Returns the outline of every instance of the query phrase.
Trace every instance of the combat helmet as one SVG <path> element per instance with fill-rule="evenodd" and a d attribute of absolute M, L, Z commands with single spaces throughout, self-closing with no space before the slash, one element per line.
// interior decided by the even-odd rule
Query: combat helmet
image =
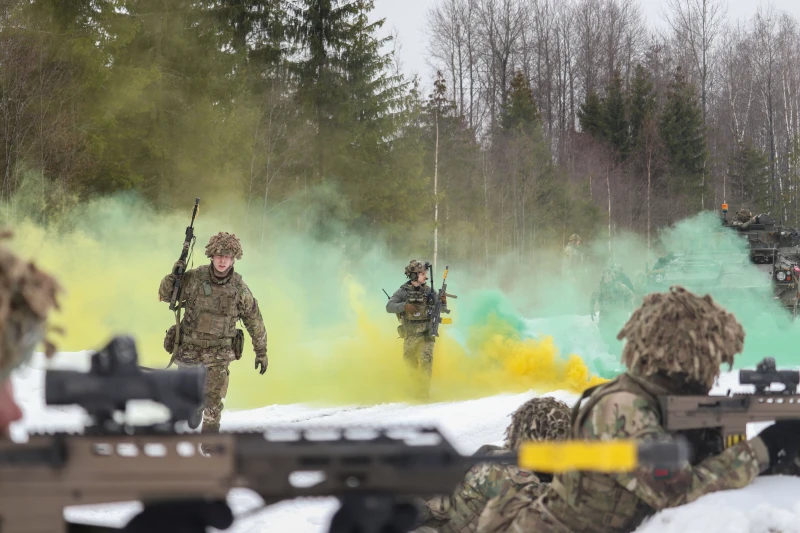
<path fill-rule="evenodd" d="M 745 222 L 749 221 L 752 217 L 752 215 L 751 211 L 745 208 L 742 208 L 737 212 L 735 216 L 735 220 L 741 222 Z"/>
<path fill-rule="evenodd" d="M 412 259 L 409 264 L 405 268 L 405 274 L 407 278 L 411 279 L 416 280 L 417 278 L 416 274 L 422 273 L 427 271 L 427 263 L 417 260 Z"/>
<path fill-rule="evenodd" d="M 28 361 L 40 342 L 45 342 L 45 353 L 50 357 L 55 351 L 55 346 L 45 340 L 48 313 L 54 308 L 58 309 L 57 295 L 62 290 L 54 278 L 41 271 L 32 263 L 22 260 L 5 247 L 0 245 L 0 381 L 5 380 L 15 368 Z M 0 234 L 0 238 L 8 238 L 12 234 L 8 232 Z"/>
<path fill-rule="evenodd" d="M 642 305 L 634 312 L 617 336 L 618 340 L 626 339 L 621 359 L 631 374 L 646 377 L 658 374 L 673 377 L 698 392 L 707 393 L 712 387 L 720 372 L 720 365 L 725 364 L 732 368 L 735 354 L 742 351 L 745 334 L 742 327 L 733 314 L 729 313 L 708 295 L 700 297 L 680 286 L 673 286 L 667 293 L 653 293 L 644 297 Z"/>
<path fill-rule="evenodd" d="M 512 421 L 506 429 L 504 447 L 516 451 L 524 441 L 539 441 L 562 440 L 569 438 L 571 414 L 569 407 L 565 403 L 550 397 L 532 398 L 520 406 L 512 415 Z"/>
<path fill-rule="evenodd" d="M 573 243 L 577 242 L 581 240 L 580 236 L 577 234 L 572 234 L 569 238 L 569 243 Z"/>
<path fill-rule="evenodd" d="M 236 235 L 225 232 L 221 232 L 211 237 L 205 248 L 205 255 L 210 258 L 216 255 L 223 256 L 230 256 L 237 260 L 242 258 L 243 253 L 240 242 Z"/>

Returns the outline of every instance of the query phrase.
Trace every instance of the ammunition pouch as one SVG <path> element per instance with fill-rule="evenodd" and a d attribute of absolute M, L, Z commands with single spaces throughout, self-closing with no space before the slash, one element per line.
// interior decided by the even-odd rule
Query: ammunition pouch
<path fill-rule="evenodd" d="M 233 351 L 236 359 L 237 360 L 241 359 L 243 353 L 244 343 L 244 334 L 242 329 L 236 329 L 236 333 L 233 339 L 232 344 Z"/>
<path fill-rule="evenodd" d="M 163 344 L 164 348 L 169 354 L 173 354 L 174 349 L 175 345 L 175 341 L 176 325 L 172 325 L 166 332 Z"/>

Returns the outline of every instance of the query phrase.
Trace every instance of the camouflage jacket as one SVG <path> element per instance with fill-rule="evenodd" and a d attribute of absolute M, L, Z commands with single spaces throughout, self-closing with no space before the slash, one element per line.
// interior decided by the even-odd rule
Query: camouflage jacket
<path fill-rule="evenodd" d="M 595 310 L 595 304 L 598 303 L 601 316 L 603 313 L 624 311 L 632 307 L 634 295 L 633 291 L 621 282 L 615 280 L 607 284 L 601 281 L 591 296 L 590 307 L 592 314 Z"/>
<path fill-rule="evenodd" d="M 477 531 L 479 517 L 489 501 L 502 494 L 523 489 L 538 490 L 543 486 L 538 477 L 533 473 L 519 468 L 512 464 L 493 464 L 485 463 L 473 466 L 452 494 L 434 497 L 426 502 L 426 506 L 423 510 L 423 528 L 416 533 L 433 530 L 442 533 L 471 533 Z M 475 453 L 483 455 L 508 454 L 509 450 L 500 447 L 485 445 Z"/>
<path fill-rule="evenodd" d="M 736 228 L 740 230 L 745 230 L 749 229 L 752 224 L 757 223 L 758 216 L 755 216 L 745 222 L 739 221 L 740 220 L 735 220 L 730 223 L 730 227 Z"/>
<path fill-rule="evenodd" d="M 210 340 L 235 337 L 236 331 L 236 322 L 241 319 L 251 337 L 254 351 L 257 356 L 265 355 L 267 351 L 267 334 L 257 301 L 240 275 L 233 271 L 233 266 L 225 279 L 213 276 L 210 263 L 187 271 L 184 275 L 180 300 L 185 313 L 181 321 L 181 338 L 193 338 L 201 340 Z M 174 275 L 169 273 L 161 282 L 158 293 L 160 301 L 170 301 Z"/>
<path fill-rule="evenodd" d="M 679 468 L 641 467 L 629 473 L 607 474 L 588 472 L 572 472 L 556 475 L 541 497 L 525 505 L 516 504 L 505 512 L 516 514 L 511 521 L 511 531 L 591 533 L 619 533 L 633 531 L 647 517 L 660 510 L 689 503 L 708 493 L 744 487 L 769 466 L 768 452 L 762 440 L 757 438 L 738 443 L 718 454 L 709 456 L 693 465 L 686 464 Z M 627 439 L 658 440 L 671 438 L 661 424 L 662 417 L 657 396 L 670 393 L 679 394 L 679 390 L 670 390 L 669 382 L 642 378 L 624 374 L 590 391 L 589 399 L 573 412 L 572 438 L 594 440 Z M 486 528 L 481 533 L 501 530 Z"/>
<path fill-rule="evenodd" d="M 426 333 L 430 330 L 430 322 L 428 316 L 432 291 L 431 287 L 426 284 L 415 288 L 410 281 L 402 285 L 391 297 L 386 305 L 386 311 L 397 315 L 401 322 L 406 334 L 415 335 L 422 335 Z M 414 305 L 414 310 L 411 312 L 406 312 L 405 307 L 406 303 L 410 303 Z"/>
<path fill-rule="evenodd" d="M 578 247 L 571 243 L 570 243 L 564 248 L 563 266 L 565 270 L 572 271 L 573 274 L 578 269 L 583 261 L 583 254 Z"/>

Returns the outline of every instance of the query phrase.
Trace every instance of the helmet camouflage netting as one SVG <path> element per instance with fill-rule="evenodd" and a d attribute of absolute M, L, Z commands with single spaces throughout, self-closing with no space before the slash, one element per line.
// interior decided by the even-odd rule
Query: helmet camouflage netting
<path fill-rule="evenodd" d="M 411 260 L 409 264 L 405 268 L 405 273 L 406 277 L 417 279 L 413 274 L 423 273 L 427 271 L 427 267 L 425 263 L 421 261 L 417 260 Z"/>
<path fill-rule="evenodd" d="M 569 437 L 570 427 L 571 411 L 565 403 L 553 398 L 545 397 L 541 398 L 534 398 L 521 405 L 512 415 L 512 420 L 506 430 L 505 437 L 505 447 L 516 451 L 522 443 L 528 441 L 562 440 Z"/>
<path fill-rule="evenodd" d="M 570 243 L 579 241 L 581 240 L 579 235 L 577 234 L 573 234 L 569 237 L 569 241 Z"/>
<path fill-rule="evenodd" d="M 205 248 L 205 253 L 207 257 L 220 256 L 228 256 L 241 260 L 243 253 L 240 242 L 236 235 L 225 232 L 220 232 L 211 237 Z"/>
<path fill-rule="evenodd" d="M 0 245 L 0 379 L 5 379 L 11 371 L 29 358 L 38 344 L 45 340 L 47 316 L 52 308 L 58 309 L 57 294 L 62 290 L 55 279 L 40 270 L 32 263 L 22 260 L 5 247 Z M 46 355 L 51 356 L 55 351 L 55 345 L 45 341 Z M 10 232 L 0 234 L 0 239 L 12 236 Z"/>
<path fill-rule="evenodd" d="M 747 209 L 746 208 L 742 208 L 737 212 L 735 216 L 736 220 L 741 222 L 745 222 L 749 221 L 752 217 L 752 213 Z"/>
<path fill-rule="evenodd" d="M 729 313 L 708 295 L 700 297 L 679 286 L 673 286 L 667 293 L 655 293 L 645 296 L 642 304 L 632 315 L 617 336 L 618 340 L 627 339 L 623 350 L 622 361 L 634 375 L 649 376 L 660 373 L 668 375 L 683 375 L 710 390 L 719 374 L 721 364 L 727 364 L 732 367 L 735 355 L 743 349 L 745 333 L 735 316 Z"/>

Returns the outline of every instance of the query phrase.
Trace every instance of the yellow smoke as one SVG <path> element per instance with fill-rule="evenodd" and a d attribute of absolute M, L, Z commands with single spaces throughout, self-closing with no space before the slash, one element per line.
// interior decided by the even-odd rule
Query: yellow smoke
<path fill-rule="evenodd" d="M 398 338 L 396 316 L 386 313 L 378 279 L 367 288 L 361 278 L 356 279 L 347 253 L 300 237 L 272 233 L 262 240 L 243 238 L 244 258 L 235 264 L 259 302 L 268 332 L 269 368 L 263 377 L 255 371 L 249 339 L 242 360 L 232 364 L 227 408 L 250 408 L 279 403 L 369 404 L 413 400 L 411 378 L 402 359 L 402 340 Z M 67 291 L 53 323 L 65 327 L 65 337 L 55 340 L 62 352 L 100 348 L 112 335 L 126 333 L 136 337 L 142 365 L 165 366 L 170 357 L 161 347 L 165 331 L 175 320 L 166 303 L 157 301 L 157 287 L 177 258 L 188 216 L 159 217 L 112 203 L 85 207 L 93 225 L 91 231 L 78 229 L 56 235 L 31 224 L 18 224 L 12 245 L 23 254 L 34 259 L 41 268 L 56 275 Z M 455 325 L 440 327 L 442 335 L 436 342 L 431 401 L 450 401 L 510 392 L 562 390 L 578 392 L 599 382 L 577 355 L 561 356 L 551 338 L 521 339 L 502 320 L 492 319 L 468 332 L 462 345 L 448 334 L 449 328 L 458 327 L 458 302 L 452 301 Z M 219 230 L 235 231 L 236 223 L 227 218 L 208 214 L 196 223 L 197 241 L 193 265 L 205 264 L 203 249 L 209 236 Z M 402 272 L 402 266 L 396 259 L 393 271 Z M 388 259 L 379 258 L 385 269 Z M 314 275 L 301 275 L 303 268 Z"/>

